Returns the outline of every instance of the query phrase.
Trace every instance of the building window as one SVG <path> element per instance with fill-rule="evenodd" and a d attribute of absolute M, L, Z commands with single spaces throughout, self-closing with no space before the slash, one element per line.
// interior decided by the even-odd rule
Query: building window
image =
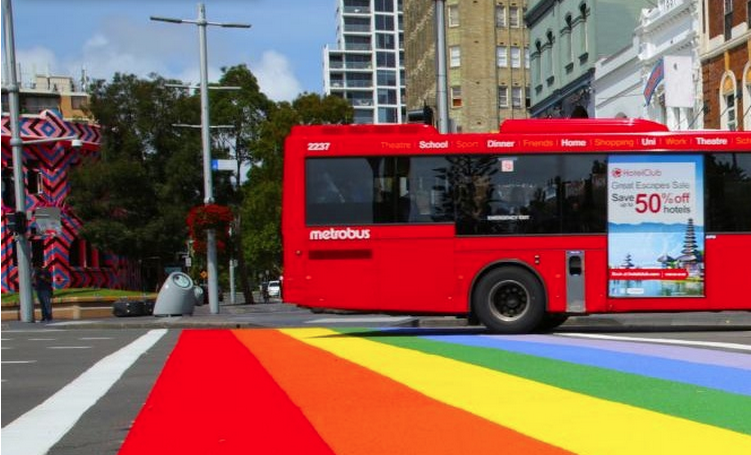
<path fill-rule="evenodd" d="M 720 113 L 721 128 L 732 131 L 737 130 L 737 112 L 736 87 L 734 75 L 731 73 L 726 73 L 723 78 L 721 85 L 720 101 L 721 115 Z"/>
<path fill-rule="evenodd" d="M 724 96 L 725 113 L 724 117 L 727 129 L 734 132 L 737 128 L 736 108 L 735 95 L 731 93 Z"/>
<path fill-rule="evenodd" d="M 72 109 L 80 110 L 83 109 L 87 106 L 88 98 L 89 97 L 83 96 L 71 96 L 71 105 Z"/>
<path fill-rule="evenodd" d="M 498 104 L 499 108 L 506 108 L 509 106 L 508 97 L 508 87 L 504 86 L 499 86 L 498 89 Z"/>
<path fill-rule="evenodd" d="M 515 108 L 521 108 L 522 106 L 523 95 L 521 87 L 512 87 L 512 107 Z"/>
<path fill-rule="evenodd" d="M 393 0 L 376 0 L 374 1 L 375 9 L 377 12 L 394 12 L 394 4 Z"/>
<path fill-rule="evenodd" d="M 497 67 L 504 68 L 508 67 L 508 46 L 497 46 Z"/>
<path fill-rule="evenodd" d="M 395 44 L 394 35 L 389 33 L 377 33 L 376 36 L 376 45 L 377 49 L 395 49 Z"/>
<path fill-rule="evenodd" d="M 394 20 L 393 16 L 389 15 L 376 15 L 375 18 L 376 30 L 383 31 L 394 31 Z"/>
<path fill-rule="evenodd" d="M 525 89 L 525 108 L 528 109 L 530 108 L 531 104 L 530 92 L 530 88 L 528 85 Z"/>
<path fill-rule="evenodd" d="M 726 41 L 732 38 L 733 8 L 733 0 L 724 0 L 724 37 Z"/>
<path fill-rule="evenodd" d="M 462 106 L 461 86 L 455 85 L 450 88 L 452 108 L 458 108 Z"/>
<path fill-rule="evenodd" d="M 378 67 L 396 68 L 396 58 L 394 52 L 376 52 L 376 63 Z M 363 68 L 370 68 L 370 60 L 362 61 Z"/>
<path fill-rule="evenodd" d="M 459 46 L 449 46 L 450 63 L 450 67 L 454 68 L 461 66 L 461 52 Z"/>
<path fill-rule="evenodd" d="M 458 5 L 450 5 L 447 7 L 448 13 L 448 27 L 457 27 L 460 25 L 459 20 L 459 14 Z"/>
<path fill-rule="evenodd" d="M 378 117 L 379 123 L 397 123 L 398 119 L 397 118 L 397 109 L 393 108 L 379 107 L 378 110 Z"/>
<path fill-rule="evenodd" d="M 566 27 L 563 30 L 563 41 L 564 45 L 563 54 L 566 59 L 566 63 L 573 62 L 574 58 L 573 45 L 573 39 L 572 35 L 573 29 L 573 21 L 572 17 L 569 13 L 565 18 Z"/>
<path fill-rule="evenodd" d="M 35 160 L 31 160 L 27 162 L 26 185 L 27 193 L 36 195 L 43 194 L 44 190 L 43 180 L 39 162 Z"/>
<path fill-rule="evenodd" d="M 377 70 L 377 85 L 382 86 L 396 86 L 396 72 L 391 70 Z"/>
<path fill-rule="evenodd" d="M 516 7 L 510 7 L 509 10 L 509 26 L 512 28 L 519 28 L 521 23 L 520 18 L 520 8 Z"/>
<path fill-rule="evenodd" d="M 521 50 L 520 48 L 516 46 L 512 46 L 511 49 L 511 67 L 514 68 L 521 68 Z"/>
<path fill-rule="evenodd" d="M 524 65 L 525 69 L 529 69 L 530 67 L 530 52 L 529 47 L 526 47 L 525 45 L 524 52 Z"/>
<path fill-rule="evenodd" d="M 392 89 L 385 89 L 379 88 L 377 91 L 378 100 L 379 104 L 386 104 L 393 105 L 397 104 L 397 99 L 396 90 Z"/>
<path fill-rule="evenodd" d="M 543 69 L 542 62 L 542 56 L 543 50 L 541 41 L 537 40 L 535 43 L 535 52 L 534 56 L 535 60 L 535 67 L 532 73 L 535 85 L 542 85 L 542 73 Z"/>
<path fill-rule="evenodd" d="M 506 9 L 504 5 L 500 4 L 501 5 L 496 5 L 495 12 L 495 20 L 497 28 L 505 28 L 507 25 Z"/>
<path fill-rule="evenodd" d="M 584 54 L 588 54 L 588 17 L 590 12 L 585 2 L 580 6 L 580 10 L 581 20 L 580 26 L 582 53 Z"/>
<path fill-rule="evenodd" d="M 546 45 L 548 53 L 547 60 L 547 68 L 545 68 L 545 72 L 547 79 L 548 85 L 552 85 L 554 81 L 555 62 L 554 55 L 554 37 L 552 31 L 547 31 L 547 43 Z"/>

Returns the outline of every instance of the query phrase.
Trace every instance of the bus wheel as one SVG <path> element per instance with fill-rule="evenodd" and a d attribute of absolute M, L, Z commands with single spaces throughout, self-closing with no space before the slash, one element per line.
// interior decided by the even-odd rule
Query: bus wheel
<path fill-rule="evenodd" d="M 473 306 L 475 313 L 482 323 L 490 330 L 494 332 L 511 334 L 516 333 L 527 333 L 536 329 L 543 319 L 546 305 L 544 288 L 536 277 L 529 272 L 517 267 L 502 267 L 489 271 L 477 284 L 473 297 Z"/>

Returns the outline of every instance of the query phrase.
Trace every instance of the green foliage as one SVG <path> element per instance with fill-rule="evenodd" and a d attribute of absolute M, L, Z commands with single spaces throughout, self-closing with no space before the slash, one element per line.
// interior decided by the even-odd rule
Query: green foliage
<path fill-rule="evenodd" d="M 196 96 L 177 89 L 165 87 L 166 80 L 157 76 L 144 80 L 132 75 L 116 74 L 111 82 L 97 81 L 92 87 L 90 110 L 102 128 L 101 160 L 78 167 L 71 175 L 71 193 L 68 201 L 76 215 L 84 221 L 82 236 L 99 248 L 137 259 L 149 257 L 161 257 L 166 261 L 173 261 L 174 253 L 183 247 L 187 230 L 184 221 L 188 208 L 201 202 L 202 179 L 200 153 L 200 138 L 198 132 L 174 127 L 175 123 L 195 124 L 200 118 L 200 103 Z"/>
<path fill-rule="evenodd" d="M 96 81 L 91 88 L 90 112 L 101 126 L 102 138 L 100 161 L 82 163 L 71 175 L 71 192 L 68 201 L 75 214 L 84 221 L 82 236 L 99 248 L 136 259 L 159 258 L 163 264 L 173 261 L 177 251 L 183 250 L 188 234 L 185 218 L 190 209 L 203 203 L 203 173 L 200 128 L 177 128 L 175 124 L 200 125 L 200 95 L 183 89 L 167 87 L 167 83 L 180 84 L 154 75 L 142 80 L 133 75 L 116 74 L 111 81 Z M 273 103 L 260 90 L 256 79 L 245 65 L 223 68 L 219 85 L 239 87 L 239 90 L 210 90 L 210 121 L 212 125 L 231 125 L 232 129 L 212 129 L 212 158 L 234 157 L 251 168 L 241 189 L 233 186 L 228 173 L 213 172 L 213 190 L 215 203 L 234 206 L 242 221 L 234 233 L 242 236 L 231 243 L 241 245 L 251 278 L 267 271 L 281 272 L 281 196 L 284 140 L 294 125 L 351 123 L 354 111 L 346 101 L 338 97 L 304 93 L 292 102 Z"/>
<path fill-rule="evenodd" d="M 278 103 L 269 113 L 267 121 L 262 124 L 254 148 L 254 155 L 257 165 L 249 172 L 249 179 L 243 189 L 244 201 L 241 212 L 243 225 L 243 241 L 245 257 L 252 268 L 251 274 L 255 276 L 262 274 L 267 270 L 278 276 L 281 271 L 281 202 L 284 140 L 294 125 L 305 124 L 332 124 L 349 123 L 353 117 L 352 107 L 343 99 L 333 96 L 322 97 L 317 94 L 305 94 L 301 95 L 291 103 L 285 102 Z"/>

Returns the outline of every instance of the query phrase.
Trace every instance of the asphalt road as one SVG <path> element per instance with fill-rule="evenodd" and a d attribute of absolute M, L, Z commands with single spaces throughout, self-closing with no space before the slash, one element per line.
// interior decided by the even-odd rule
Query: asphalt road
<path fill-rule="evenodd" d="M 34 414 L 34 410 L 54 409 L 55 402 L 64 390 L 73 396 L 88 392 L 74 389 L 88 373 L 98 373 L 102 363 L 137 343 L 145 337 L 155 338 L 153 342 L 133 359 L 101 394 L 71 426 L 49 450 L 49 455 L 93 455 L 116 454 L 173 348 L 183 327 L 179 325 L 180 318 L 174 318 L 172 328 L 140 326 L 134 319 L 131 326 L 99 324 L 69 324 L 49 325 L 14 323 L 2 325 L 2 454 L 14 455 L 10 445 L 14 438 L 37 438 L 43 428 L 59 425 L 59 417 L 50 411 Z M 574 318 L 561 327 L 558 333 L 581 336 L 611 337 L 653 343 L 676 344 L 751 354 L 751 313 L 734 312 L 666 315 L 614 315 Z M 258 327 L 427 326 L 440 333 L 481 334 L 482 329 L 466 327 L 450 318 L 432 318 L 417 323 L 409 318 L 391 318 L 378 315 L 329 315 L 315 314 L 280 306 L 268 306 L 256 313 L 233 314 L 225 309 L 222 319 L 231 321 L 228 326 Z M 196 393 L 207 387 L 231 387 L 242 395 L 244 385 L 241 377 L 224 384 L 194 383 Z M 185 428 L 186 434 L 201 429 L 201 422 L 195 422 L 195 428 Z M 42 455 L 45 451 L 23 453 L 18 455 Z M 27 418 L 30 422 L 25 425 L 17 424 Z"/>

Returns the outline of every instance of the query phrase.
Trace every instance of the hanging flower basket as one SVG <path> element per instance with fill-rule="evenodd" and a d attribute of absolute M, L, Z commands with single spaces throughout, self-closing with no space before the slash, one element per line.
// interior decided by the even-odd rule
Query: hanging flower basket
<path fill-rule="evenodd" d="M 229 233 L 229 228 L 233 218 L 232 212 L 229 207 L 213 204 L 208 204 L 194 207 L 190 210 L 186 220 L 189 230 L 189 234 L 193 242 L 193 247 L 196 252 L 206 252 L 206 232 L 211 229 L 215 231 L 217 250 L 224 250 Z"/>

